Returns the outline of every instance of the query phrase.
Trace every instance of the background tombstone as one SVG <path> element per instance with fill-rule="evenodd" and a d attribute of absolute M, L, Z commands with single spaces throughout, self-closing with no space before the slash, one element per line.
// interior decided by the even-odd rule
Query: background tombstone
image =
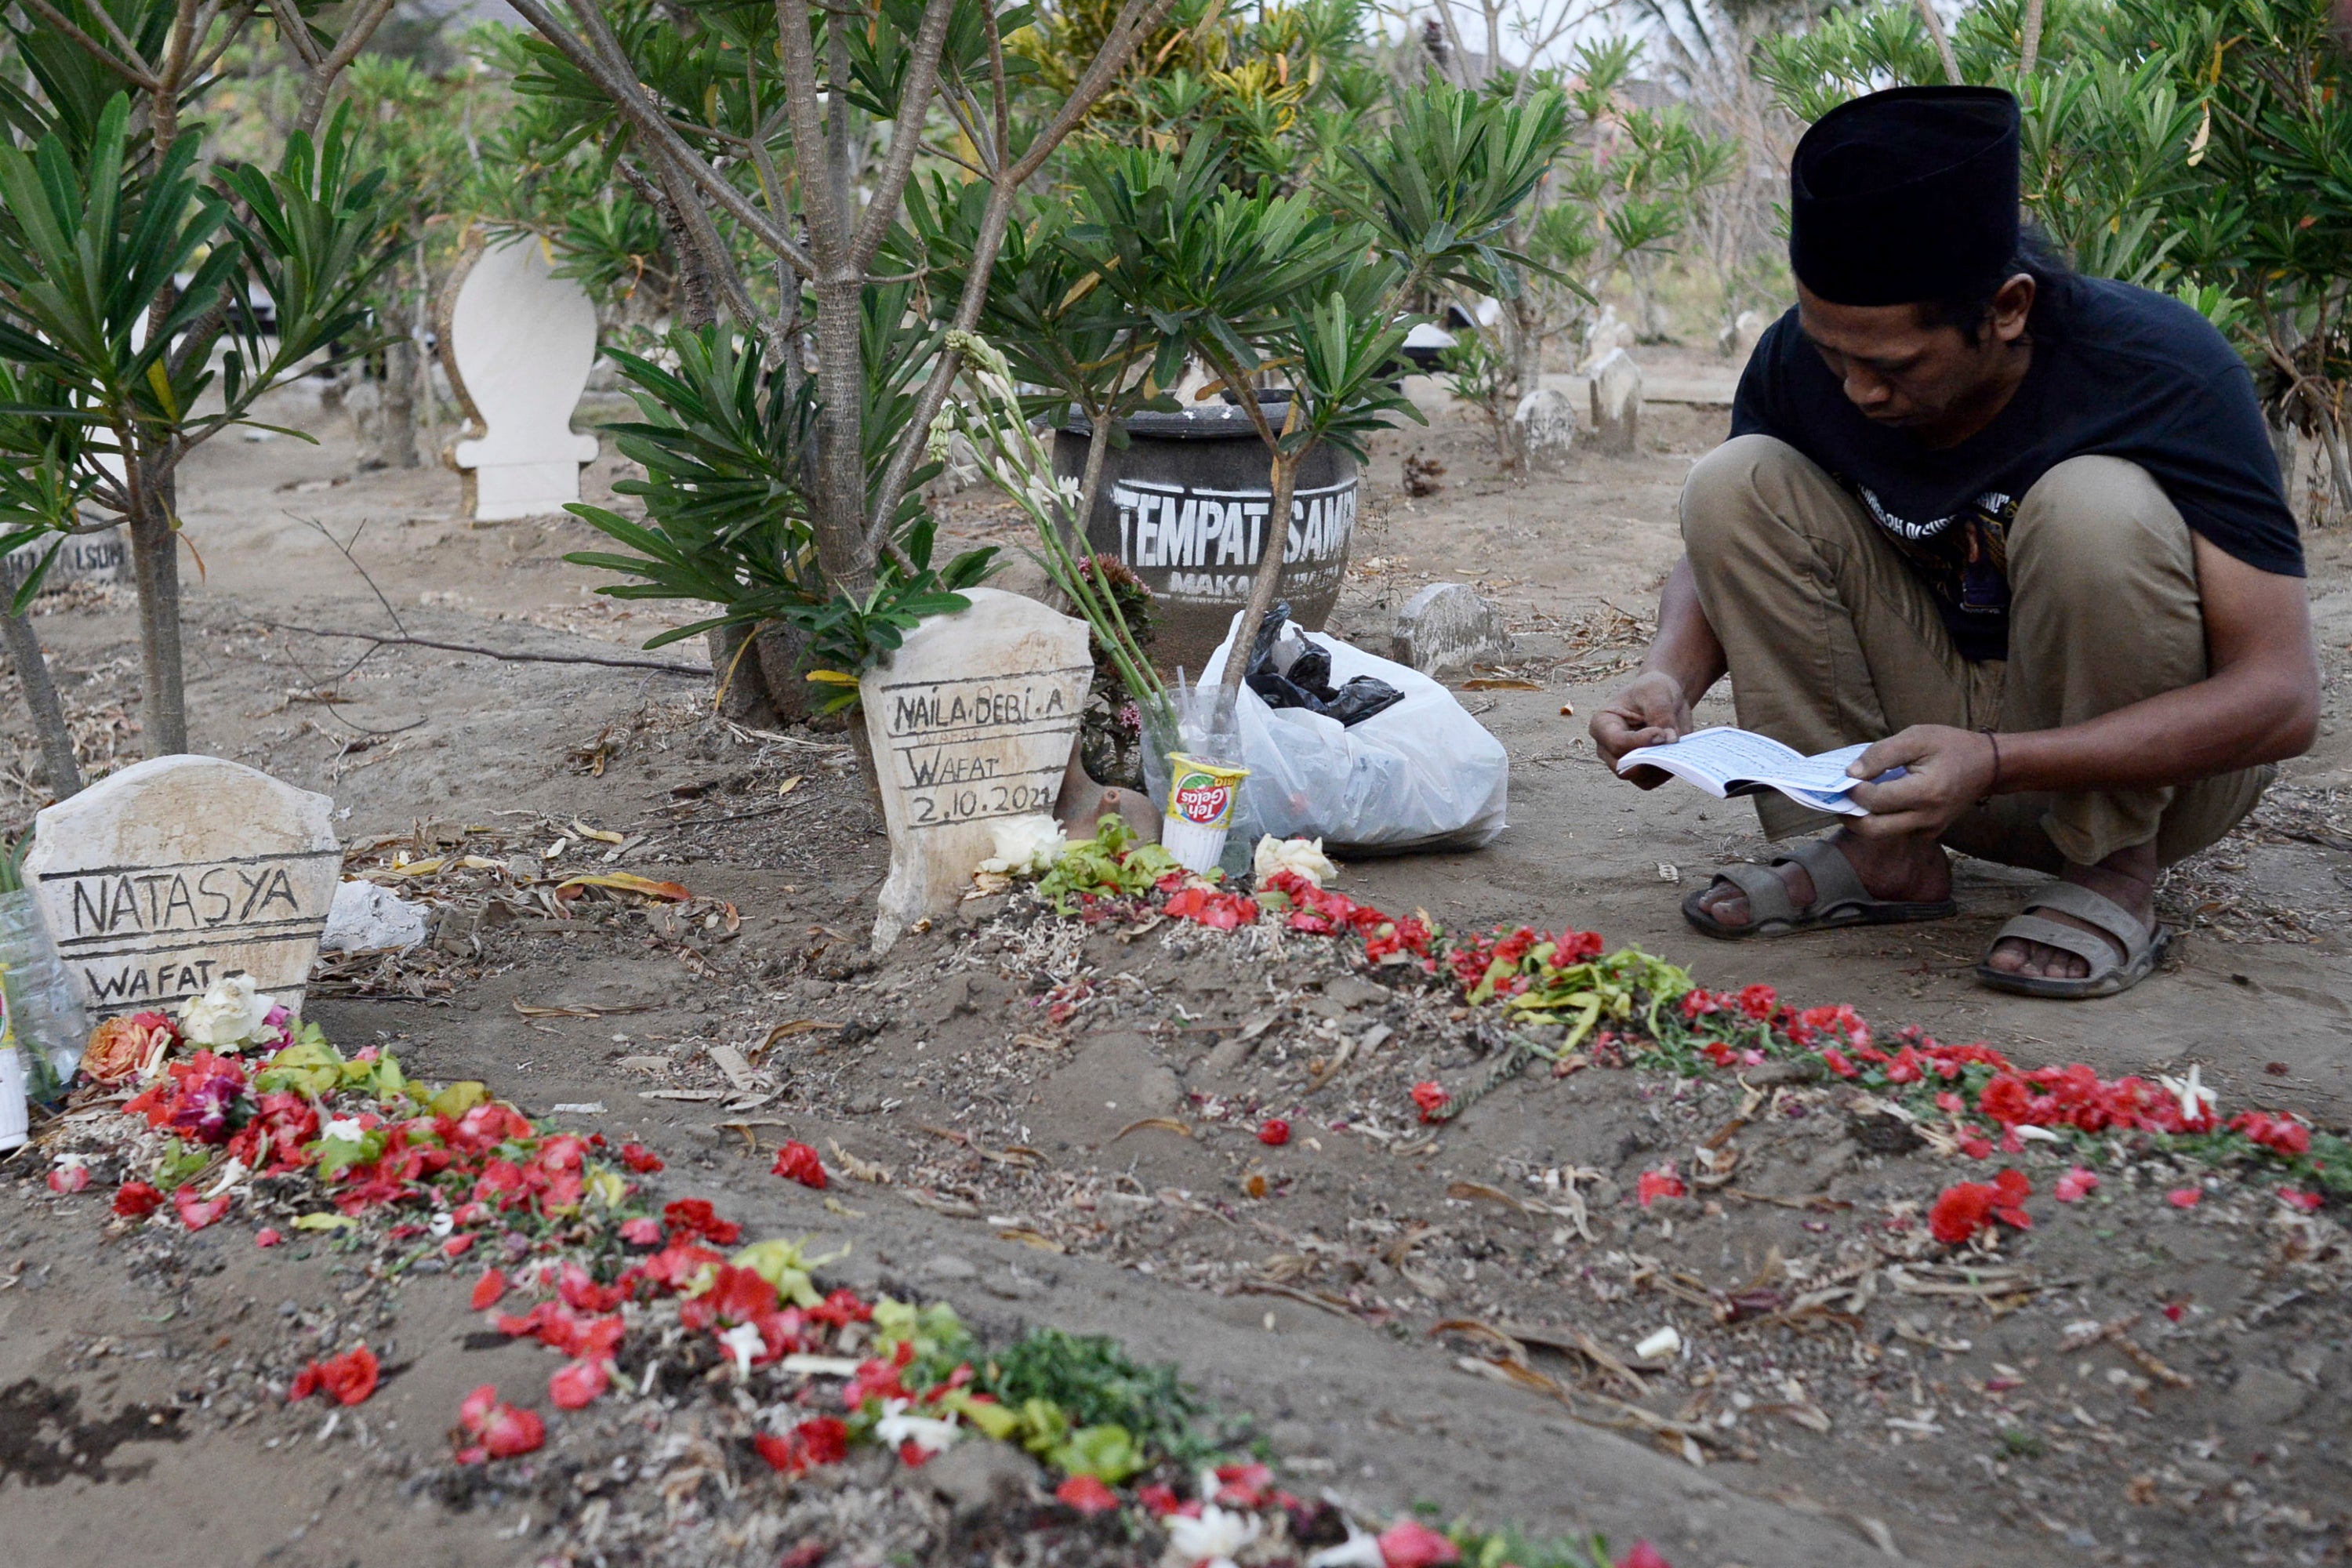
<path fill-rule="evenodd" d="M 1627 455 L 1636 451 L 1642 394 L 1642 374 L 1631 354 L 1620 348 L 1600 363 L 1591 372 L 1591 400 L 1596 444 L 1601 451 L 1614 455 Z"/>
<path fill-rule="evenodd" d="M 571 419 L 595 358 L 597 326 L 594 306 L 574 280 L 554 278 L 539 238 L 527 235 L 473 249 L 461 260 L 443 295 L 440 346 L 451 387 L 471 423 L 468 433 L 449 448 L 449 459 L 465 478 L 464 511 L 472 521 L 486 521 L 553 513 L 580 498 L 579 468 L 599 453 L 595 436 L 572 432 Z"/>
<path fill-rule="evenodd" d="M 923 621 L 884 666 L 867 671 L 861 683 L 862 707 L 882 795 L 891 849 L 890 871 L 879 897 L 873 944 L 881 952 L 913 921 L 952 907 L 968 886 L 976 865 L 993 852 L 992 824 L 1008 817 L 1052 814 L 1074 744 L 1092 670 L 1087 626 L 1029 599 L 996 589 L 964 589 L 971 609 Z"/>
<path fill-rule="evenodd" d="M 127 580 L 127 539 L 120 525 L 96 532 L 68 536 L 60 542 L 54 536 L 37 539 L 0 557 L 0 590 L 13 596 L 53 548 L 56 555 L 43 579 L 40 593 L 45 595 L 80 583 L 114 584 Z"/>
<path fill-rule="evenodd" d="M 1478 663 L 1495 663 L 1509 656 L 1513 646 L 1494 606 L 1466 585 L 1437 582 L 1419 590 L 1399 612 L 1394 627 L 1393 658 L 1439 681 L 1465 679 Z"/>
<path fill-rule="evenodd" d="M 297 1013 L 340 876 L 341 850 L 331 826 L 332 801 L 236 763 L 200 755 L 174 755 L 141 762 L 39 813 L 24 874 L 65 963 L 95 1016 L 172 1009 L 226 975 L 246 973 L 267 993 Z"/>
<path fill-rule="evenodd" d="M 1743 365 L 1750 356 L 1764 330 L 1769 323 L 1767 318 L 1753 309 L 1740 312 L 1734 321 L 1717 335 L 1718 351 L 1736 364 Z"/>
<path fill-rule="evenodd" d="M 1600 314 L 1588 327 L 1584 346 L 1583 374 L 1589 375 L 1612 353 L 1634 345 L 1636 335 L 1632 326 L 1619 320 L 1612 305 L 1604 305 Z"/>
<path fill-rule="evenodd" d="M 1522 396 L 1514 411 L 1513 421 L 1528 472 L 1558 472 L 1567 468 L 1577 424 L 1574 404 L 1567 393 L 1556 387 L 1541 387 Z"/>

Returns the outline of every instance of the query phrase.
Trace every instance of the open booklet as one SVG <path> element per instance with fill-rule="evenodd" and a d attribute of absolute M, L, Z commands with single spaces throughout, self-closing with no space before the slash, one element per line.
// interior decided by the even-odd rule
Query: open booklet
<path fill-rule="evenodd" d="M 1866 781 L 1847 776 L 1847 768 L 1868 749 L 1867 742 L 1808 757 L 1768 737 L 1733 727 L 1719 726 L 1694 731 L 1672 744 L 1640 748 L 1624 754 L 1616 766 L 1621 775 L 1644 765 L 1661 768 L 1723 799 L 1771 788 L 1812 809 L 1857 816 L 1869 814 L 1848 797 L 1848 791 Z M 1899 775 L 1904 770 L 1896 769 L 1879 780 Z"/>

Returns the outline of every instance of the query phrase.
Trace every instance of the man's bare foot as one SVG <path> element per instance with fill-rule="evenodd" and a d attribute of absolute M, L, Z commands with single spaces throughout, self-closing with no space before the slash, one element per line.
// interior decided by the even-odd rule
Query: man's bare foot
<path fill-rule="evenodd" d="M 1830 841 L 1853 868 L 1858 878 L 1874 899 L 1937 903 L 1950 897 L 1951 879 L 1948 858 L 1939 843 L 1925 838 L 1867 841 L 1841 829 Z M 1723 880 L 1702 895 L 1699 906 L 1723 926 L 1737 927 L 1749 924 L 1750 914 L 1745 894 L 1734 884 Z M 1801 865 L 1789 861 L 1773 868 L 1787 885 L 1791 904 L 1799 910 L 1808 909 L 1817 895 L 1812 878 Z"/>
<path fill-rule="evenodd" d="M 2062 879 L 2103 895 L 2147 925 L 2154 923 L 2153 891 L 2158 870 L 2154 844 L 2122 850 L 2094 866 L 2065 865 Z M 1988 967 L 2003 973 L 2063 979 L 2084 978 L 2089 974 L 2089 963 L 2076 954 L 2015 937 L 1997 942 L 1985 960 Z M 2042 908 L 2033 911 L 2041 917 L 2100 935 L 2122 958 L 2124 951 L 2113 933 L 2056 910 Z"/>

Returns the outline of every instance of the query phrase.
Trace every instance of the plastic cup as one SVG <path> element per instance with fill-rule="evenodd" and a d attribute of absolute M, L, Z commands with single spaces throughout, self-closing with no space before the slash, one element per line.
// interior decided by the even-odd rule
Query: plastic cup
<path fill-rule="evenodd" d="M 1235 804 L 1249 769 L 1210 761 L 1181 752 L 1171 752 L 1168 757 L 1171 777 L 1160 843 L 1179 864 L 1193 873 L 1205 874 L 1218 867 L 1234 824 Z"/>

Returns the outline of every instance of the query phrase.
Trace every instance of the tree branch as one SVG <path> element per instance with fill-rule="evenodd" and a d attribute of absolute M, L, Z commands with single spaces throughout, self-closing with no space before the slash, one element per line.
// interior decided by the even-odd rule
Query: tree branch
<path fill-rule="evenodd" d="M 513 9 L 600 88 L 651 142 L 659 147 L 698 186 L 773 252 L 786 259 L 802 276 L 814 277 L 815 264 L 799 244 L 683 142 L 663 114 L 645 96 L 591 0 L 583 0 L 580 8 L 583 23 L 600 41 L 594 50 L 560 25 L 542 0 L 509 0 Z M 607 59 L 601 50 L 608 48 L 618 63 Z"/>
<path fill-rule="evenodd" d="M 1933 0 L 1916 0 L 1916 7 L 1939 54 L 1948 84 L 1961 85 L 1962 77 L 1956 55 L 1940 16 L 1934 7 Z"/>
<path fill-rule="evenodd" d="M 315 69 L 322 58 L 308 27 L 295 9 L 291 0 L 267 0 L 277 24 L 281 40 L 292 50 L 306 70 Z"/>
<path fill-rule="evenodd" d="M 800 0 L 776 0 L 780 52 L 785 80 L 785 99 L 792 127 L 803 215 L 816 267 L 809 271 L 812 279 L 839 270 L 847 255 L 847 216 L 840 209 L 833 184 L 824 175 L 823 162 L 827 140 L 818 114 L 819 88 L 806 5 Z"/>
<path fill-rule="evenodd" d="M 715 281 L 724 294 L 730 310 L 755 342 L 765 342 L 761 321 L 731 254 L 703 205 L 693 199 L 692 189 L 677 190 L 676 160 L 655 151 L 658 167 L 667 172 L 661 180 L 688 240 L 696 248 L 706 278 Z"/>
<path fill-rule="evenodd" d="M 306 83 L 295 127 L 306 134 L 314 134 L 336 79 L 368 42 L 393 8 L 396 0 L 367 0 L 347 24 L 332 50 L 312 67 L 310 80 Z"/>
<path fill-rule="evenodd" d="M 1019 190 L 1108 90 L 1139 41 L 1164 19 L 1176 0 L 1127 0 L 1104 43 L 1068 100 L 1017 163 L 998 168 L 953 322 L 957 331 L 971 331 L 984 305 L 993 267 Z M 878 551 L 929 437 L 929 429 L 961 364 L 961 354 L 943 348 L 876 491 L 864 548 L 869 558 Z"/>
<path fill-rule="evenodd" d="M 955 7 L 955 0 L 928 0 L 914 47 L 913 57 L 897 108 L 890 152 L 875 184 L 873 195 L 859 228 L 851 254 L 851 264 L 861 271 L 870 265 L 897 216 L 903 190 L 920 144 L 920 130 L 938 84 L 938 62 Z"/>
<path fill-rule="evenodd" d="M 129 42 L 102 4 L 92 7 L 112 35 L 121 54 L 114 54 L 44 0 L 23 0 L 27 8 L 108 68 L 143 91 L 153 92 L 159 86 L 152 68 Z"/>
<path fill-rule="evenodd" d="M 990 163 L 999 169 L 1010 156 L 1010 109 L 1007 73 L 999 25 L 993 5 L 982 5 L 983 25 L 988 48 L 995 144 Z"/>

